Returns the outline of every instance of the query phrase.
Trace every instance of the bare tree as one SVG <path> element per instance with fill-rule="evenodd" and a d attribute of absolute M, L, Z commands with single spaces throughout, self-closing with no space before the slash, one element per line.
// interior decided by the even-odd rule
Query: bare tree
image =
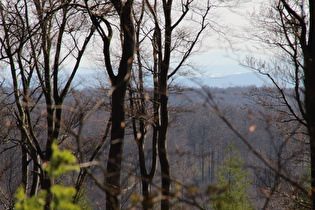
<path fill-rule="evenodd" d="M 304 129 L 308 137 L 309 152 L 311 172 L 311 187 L 309 195 L 311 195 L 312 209 L 315 205 L 315 195 L 314 191 L 315 185 L 315 134 L 314 130 L 315 122 L 315 114 L 314 110 L 315 102 L 315 94 L 314 83 L 315 79 L 314 66 L 314 55 L 315 44 L 314 37 L 315 31 L 314 22 L 315 12 L 314 1 L 296 1 L 281 0 L 269 2 L 271 3 L 264 8 L 264 12 L 261 12 L 257 22 L 262 29 L 256 36 L 261 42 L 272 49 L 274 57 L 270 63 L 253 58 L 249 58 L 246 65 L 269 77 L 272 83 L 275 87 L 272 92 L 268 91 L 269 97 L 274 99 L 275 94 L 279 101 L 280 106 L 272 106 L 272 103 L 262 105 L 270 107 L 279 111 L 282 116 L 282 122 L 290 123 L 295 122 L 299 124 L 298 127 L 302 127 L 297 130 L 296 127 L 288 132 L 291 139 L 290 141 L 295 141 L 292 135 L 296 133 L 302 134 Z M 300 185 L 299 190 L 304 193 L 310 190 Z M 302 138 L 299 144 L 305 144 Z M 272 93 L 275 89 L 277 94 Z M 280 80 L 276 77 L 280 75 Z M 293 91 L 287 89 L 291 87 Z M 266 14 L 265 10 L 270 11 Z"/>
<path fill-rule="evenodd" d="M 71 87 L 71 84 L 77 72 L 85 50 L 94 32 L 94 27 L 88 27 L 83 30 L 86 21 L 86 17 L 72 6 L 70 1 L 9 1 L 1 2 L 0 6 L 1 32 L 1 61 L 5 62 L 10 70 L 13 89 L 14 101 L 16 106 L 15 115 L 16 119 L 21 135 L 20 143 L 22 150 L 22 182 L 27 191 L 30 189 L 29 195 L 36 195 L 39 189 L 47 190 L 48 194 L 46 201 L 46 209 L 49 209 L 49 205 L 51 200 L 50 192 L 50 188 L 53 182 L 46 174 L 43 167 L 50 159 L 52 152 L 51 146 L 53 142 L 58 140 L 61 131 L 63 103 Z M 68 72 L 69 76 L 62 81 L 61 77 L 67 73 L 61 66 L 71 63 L 70 71 Z M 31 177 L 28 177 L 29 171 L 28 167 L 31 162 L 33 166 Z M 42 133 L 41 125 L 47 133 Z M 77 22 L 78 18 L 83 21 Z M 44 113 L 41 117 L 40 112 Z"/>
<path fill-rule="evenodd" d="M 125 99 L 126 91 L 129 81 L 133 60 L 135 44 L 134 39 L 134 23 L 132 15 L 133 5 L 133 0 L 129 0 L 125 2 L 118 0 L 112 0 L 108 8 L 103 11 L 104 14 L 93 13 L 91 9 L 89 11 L 90 16 L 103 42 L 103 53 L 105 66 L 109 77 L 111 81 L 111 118 L 112 122 L 111 133 L 111 140 L 107 164 L 107 171 L 105 176 L 106 206 L 107 209 L 119 209 L 120 205 L 119 196 L 121 192 L 120 182 L 122 161 L 124 137 L 125 131 Z M 119 20 L 119 29 L 121 41 L 121 55 L 118 69 L 116 75 L 113 67 L 110 50 L 110 45 L 113 34 L 113 30 L 110 22 L 105 18 L 106 12 L 113 7 L 114 8 L 115 14 Z M 88 5 L 87 0 L 85 5 Z"/>
<path fill-rule="evenodd" d="M 176 2 L 170 1 L 156 2 L 158 1 L 146 1 L 138 5 L 135 15 L 136 23 L 136 59 L 135 73 L 134 82 L 129 92 L 133 131 L 135 140 L 138 147 L 143 196 L 144 196 L 144 203 L 150 199 L 149 185 L 151 184 L 156 171 L 157 155 L 161 166 L 162 185 L 161 189 L 162 195 L 161 209 L 170 209 L 170 188 L 171 182 L 170 165 L 167 152 L 167 132 L 169 124 L 168 91 L 170 82 L 172 78 L 184 64 L 198 42 L 201 35 L 207 25 L 207 16 L 210 8 L 209 4 L 203 5 L 201 9 L 196 6 L 193 1 Z M 144 145 L 147 140 L 146 135 L 150 127 L 152 128 L 152 139 L 149 144 L 152 145 L 152 156 L 150 170 L 147 171 L 146 161 L 147 157 L 144 151 Z M 198 20 L 194 20 L 197 28 L 194 34 L 182 23 L 187 19 L 190 14 L 198 14 Z M 146 75 L 145 70 L 152 76 L 153 84 L 153 88 L 144 89 Z M 147 48 L 150 43 L 152 48 Z M 181 8 L 178 12 L 175 8 Z M 175 56 L 179 59 L 174 61 Z M 150 59 L 149 53 L 153 56 Z M 153 104 L 148 105 L 149 101 Z M 153 89 L 153 93 L 149 92 Z M 177 18 L 174 18 L 176 13 Z M 148 207 L 142 206 L 146 209 Z"/>
<path fill-rule="evenodd" d="M 143 1 L 137 5 L 136 11 L 134 11 L 136 38 L 136 64 L 133 70 L 133 75 L 130 86 L 128 90 L 129 96 L 130 115 L 132 124 L 133 135 L 138 149 L 138 155 L 141 178 L 142 186 L 142 194 L 144 198 L 143 205 L 143 209 L 148 209 L 150 201 L 150 184 L 152 181 L 156 172 L 157 162 L 157 125 L 158 121 L 157 114 L 158 107 L 156 99 L 157 94 L 155 94 L 151 100 L 148 91 L 146 93 L 144 81 L 146 76 L 145 71 L 146 67 L 142 60 L 148 56 L 143 54 L 140 48 L 142 43 L 145 42 L 148 37 L 142 34 L 144 24 L 147 20 L 145 2 Z M 152 141 L 148 143 L 151 144 L 152 156 L 150 158 L 146 155 L 145 146 L 147 139 L 147 134 L 152 126 Z M 147 169 L 148 158 L 151 159 L 150 170 Z M 153 102 L 152 105 L 147 102 Z"/>

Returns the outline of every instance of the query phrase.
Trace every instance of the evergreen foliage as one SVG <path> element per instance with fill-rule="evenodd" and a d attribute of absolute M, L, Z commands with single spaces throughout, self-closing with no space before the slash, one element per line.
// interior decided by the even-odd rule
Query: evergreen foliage
<path fill-rule="evenodd" d="M 57 144 L 54 142 L 52 146 L 53 152 L 50 162 L 48 164 L 44 165 L 44 169 L 48 174 L 51 178 L 57 178 L 61 175 L 68 172 L 74 171 L 78 171 L 79 167 L 76 163 L 76 159 L 74 155 L 70 152 L 66 150 L 63 151 L 59 150 Z M 50 209 L 67 210 L 79 210 L 80 208 L 79 206 L 72 203 L 72 197 L 75 195 L 76 191 L 74 187 L 67 187 L 59 185 L 53 185 L 50 189 L 53 199 L 50 205 Z M 17 200 L 15 206 L 15 210 L 40 210 L 44 209 L 47 192 L 43 189 L 38 195 L 27 198 L 23 187 L 19 187 L 19 188 L 15 196 Z"/>
<path fill-rule="evenodd" d="M 247 178 L 249 173 L 243 170 L 244 163 L 241 158 L 238 152 L 233 144 L 229 145 L 227 156 L 222 166 L 219 168 L 217 176 L 218 180 L 218 187 L 225 189 L 222 193 L 215 195 L 212 203 L 213 209 L 226 210 L 246 210 L 253 209 L 252 205 L 248 201 L 248 197 L 247 190 L 250 184 Z"/>

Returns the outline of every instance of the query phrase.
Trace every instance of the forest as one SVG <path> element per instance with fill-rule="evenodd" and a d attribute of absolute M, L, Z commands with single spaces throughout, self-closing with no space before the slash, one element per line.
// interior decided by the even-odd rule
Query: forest
<path fill-rule="evenodd" d="M 268 1 L 252 0 L 161 0 L 2 0 L 0 4 L 0 117 L 0 209 L 15 209 L 19 210 L 36 209 L 145 209 L 225 209 L 315 209 L 315 81 L 315 2 L 311 0 L 272 0 Z M 269 80 L 264 86 L 243 86 L 218 88 L 210 84 L 199 84 L 195 81 L 197 87 L 192 88 L 175 81 L 179 77 L 189 77 L 195 74 L 206 74 L 198 64 L 191 62 L 190 57 L 206 52 L 210 48 L 228 49 L 240 54 L 238 64 Z"/>

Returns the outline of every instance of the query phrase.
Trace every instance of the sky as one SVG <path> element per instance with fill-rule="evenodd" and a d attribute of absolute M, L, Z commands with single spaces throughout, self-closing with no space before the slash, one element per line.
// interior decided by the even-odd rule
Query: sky
<path fill-rule="evenodd" d="M 187 85 L 194 85 L 198 81 L 203 81 L 217 87 L 225 87 L 242 84 L 242 79 L 244 85 L 255 85 L 260 84 L 262 80 L 251 70 L 240 65 L 247 54 L 253 54 L 251 50 L 253 43 L 239 38 L 240 34 L 238 33 L 245 25 L 248 26 L 249 22 L 247 16 L 253 9 L 258 7 L 257 0 L 241 0 L 244 2 L 237 7 L 213 7 L 209 17 L 214 19 L 211 26 L 207 32 L 209 36 L 205 35 L 202 44 L 200 51 L 195 53 L 188 59 L 187 64 L 194 68 L 188 68 L 189 73 L 187 74 L 186 68 L 176 76 L 179 82 L 181 82 Z M 83 61 L 78 76 L 81 78 L 85 78 L 89 75 L 96 75 L 101 73 L 95 71 L 93 59 L 88 55 Z M 3 71 L 2 74 L 6 75 Z M 92 76 L 90 79 L 93 80 Z"/>
<path fill-rule="evenodd" d="M 259 7 L 258 0 L 252 1 L 254 0 L 247 1 L 243 0 L 243 3 L 238 5 L 238 7 L 213 7 L 209 17 L 214 19 L 211 28 L 209 28 L 207 32 L 209 36 L 205 35 L 203 36 L 202 45 L 203 47 L 199 49 L 190 57 L 186 63 L 194 68 L 184 67 L 183 70 L 179 71 L 177 77 L 179 83 L 182 82 L 187 85 L 192 85 L 196 82 L 190 82 L 193 80 L 199 80 L 208 81 L 205 83 L 212 83 L 213 86 L 220 87 L 226 87 L 235 85 L 239 86 L 244 79 L 243 85 L 255 85 L 267 82 L 261 79 L 261 77 L 251 70 L 240 65 L 243 61 L 246 55 L 253 54 L 253 45 L 256 44 L 242 38 L 239 38 L 243 27 L 249 27 L 250 23 L 248 17 L 251 12 L 256 8 Z M 84 70 L 81 72 L 83 76 L 90 72 L 89 67 L 91 65 L 89 57 L 83 64 Z M 239 75 L 236 77 L 232 77 L 232 75 Z"/>
<path fill-rule="evenodd" d="M 264 2 L 260 0 L 242 0 L 238 1 L 233 1 L 240 3 L 232 7 L 220 7 L 214 8 L 214 16 L 217 21 L 212 21 L 215 23 L 208 31 L 210 35 L 207 40 L 203 40 L 203 47 L 200 52 L 190 57 L 188 61 L 196 69 L 195 74 L 184 76 L 194 78 L 199 77 L 203 80 L 212 82 L 214 86 L 224 87 L 241 85 L 242 81 L 244 85 L 256 85 L 260 86 L 269 82 L 267 79 L 251 69 L 247 68 L 242 65 L 244 62 L 246 56 L 253 56 L 264 59 L 269 57 L 268 52 L 261 48 L 259 44 L 248 37 L 246 30 L 251 31 L 251 22 L 252 14 L 259 12 Z M 217 26 L 216 22 L 220 23 Z"/>

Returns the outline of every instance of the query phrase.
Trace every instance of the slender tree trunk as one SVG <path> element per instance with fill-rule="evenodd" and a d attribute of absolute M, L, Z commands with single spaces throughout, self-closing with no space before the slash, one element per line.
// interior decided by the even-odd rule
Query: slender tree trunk
<path fill-rule="evenodd" d="M 172 0 L 163 3 L 164 16 L 165 20 L 164 49 L 164 58 L 162 62 L 160 62 L 160 77 L 159 81 L 160 107 L 160 125 L 159 130 L 158 149 L 161 168 L 162 180 L 162 195 L 164 196 L 161 202 L 161 209 L 166 210 L 170 209 L 169 197 L 170 193 L 170 183 L 171 185 L 170 176 L 170 166 L 167 153 L 166 139 L 167 135 L 169 117 L 168 114 L 168 88 L 167 84 L 168 78 L 168 74 L 171 56 L 171 39 L 172 35 L 171 14 Z"/>
<path fill-rule="evenodd" d="M 136 24 L 136 51 L 138 67 L 138 85 L 139 87 L 138 92 L 136 97 L 139 97 L 139 107 L 134 107 L 133 97 L 133 93 L 130 89 L 130 107 L 132 116 L 137 116 L 132 119 L 134 136 L 138 149 L 138 155 L 140 168 L 142 187 L 142 193 L 144 201 L 142 206 L 143 210 L 146 210 L 150 208 L 150 184 L 152 181 L 156 170 L 157 164 L 157 115 L 158 111 L 156 107 L 157 101 L 157 94 L 154 93 L 153 106 L 153 118 L 154 122 L 152 124 L 153 131 L 152 140 L 152 147 L 151 166 L 148 166 L 151 168 L 149 172 L 147 170 L 146 161 L 146 157 L 144 149 L 144 145 L 146 141 L 145 135 L 147 130 L 145 125 L 146 107 L 144 91 L 143 68 L 142 64 L 142 60 L 140 50 L 140 36 L 141 26 L 145 9 L 145 1 L 142 2 L 141 14 L 138 20 L 135 20 Z M 139 131 L 141 135 L 139 137 Z M 156 87 L 156 84 L 153 85 Z"/>
<path fill-rule="evenodd" d="M 125 84 L 121 84 L 114 86 L 115 90 L 113 91 L 112 98 L 112 112 L 111 110 L 112 124 L 111 137 L 109 155 L 107 166 L 107 170 L 106 183 L 108 188 L 106 192 L 106 209 L 110 210 L 111 209 L 120 209 L 120 205 L 118 197 L 120 193 L 120 186 L 121 166 L 123 151 L 123 145 L 125 125 L 125 112 L 124 105 L 126 89 L 126 82 L 122 82 Z"/>
<path fill-rule="evenodd" d="M 21 145 L 22 159 L 22 183 L 25 191 L 25 193 L 28 187 L 28 162 L 27 157 L 28 159 L 27 150 L 25 147 L 25 145 Z M 22 138 L 23 140 L 23 137 Z"/>
<path fill-rule="evenodd" d="M 167 83 L 166 85 L 167 80 L 162 79 L 160 93 L 161 91 L 160 100 L 160 125 L 159 130 L 158 147 L 158 151 L 161 169 L 162 181 L 162 193 L 163 197 L 161 203 L 161 209 L 163 210 L 167 210 L 171 207 L 169 206 L 170 184 L 170 166 L 167 154 L 166 138 L 168 126 L 168 98 Z"/>
<path fill-rule="evenodd" d="M 30 195 L 31 196 L 37 195 L 38 191 L 39 183 L 39 173 L 40 175 L 39 167 L 37 163 L 39 162 L 39 157 L 37 156 L 38 158 L 35 160 L 33 160 L 33 168 L 32 175 L 33 173 L 32 178 L 32 184 L 31 188 Z"/>
<path fill-rule="evenodd" d="M 112 100 L 111 109 L 112 125 L 110 147 L 107 165 L 107 173 L 105 178 L 106 190 L 106 210 L 115 210 L 120 209 L 120 203 L 119 196 L 121 192 L 120 180 L 121 172 L 123 150 L 123 146 L 125 126 L 125 100 L 126 90 L 129 83 L 130 73 L 132 67 L 135 43 L 135 37 L 134 24 L 132 14 L 133 0 L 128 0 L 123 3 L 121 0 L 111 0 L 115 8 L 119 15 L 120 21 L 120 26 L 123 33 L 122 54 L 118 70 L 118 75 L 116 76 L 108 69 L 112 85 Z"/>

